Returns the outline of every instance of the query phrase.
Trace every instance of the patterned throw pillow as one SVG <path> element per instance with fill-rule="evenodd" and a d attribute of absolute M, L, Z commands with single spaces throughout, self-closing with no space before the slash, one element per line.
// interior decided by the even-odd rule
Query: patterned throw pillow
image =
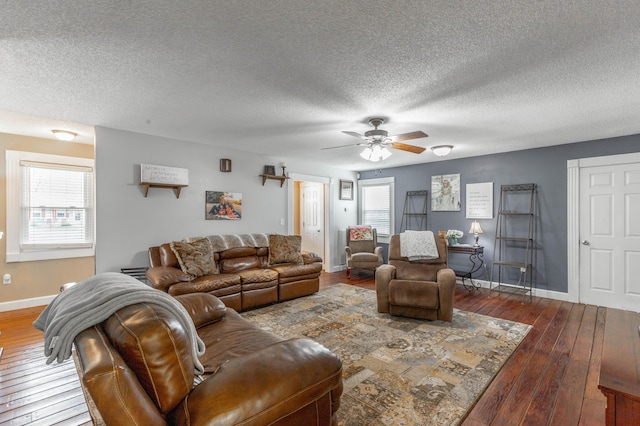
<path fill-rule="evenodd" d="M 183 272 L 189 275 L 193 278 L 219 273 L 217 266 L 214 261 L 212 246 L 210 241 L 205 236 L 188 241 L 184 240 L 179 242 L 175 241 L 170 243 L 170 247 L 176 256 Z"/>
<path fill-rule="evenodd" d="M 269 237 L 269 264 L 272 265 L 284 263 L 303 264 L 303 259 L 301 251 L 301 236 L 297 235 L 286 236 L 286 235 L 271 234 Z"/>
<path fill-rule="evenodd" d="M 372 230 L 370 226 L 349 226 L 349 237 L 350 241 L 362 241 L 373 240 L 373 235 Z"/>

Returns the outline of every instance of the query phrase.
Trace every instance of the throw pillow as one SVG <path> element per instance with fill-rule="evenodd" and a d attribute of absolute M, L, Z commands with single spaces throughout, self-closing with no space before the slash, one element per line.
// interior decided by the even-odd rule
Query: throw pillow
<path fill-rule="evenodd" d="M 301 251 L 301 236 L 297 235 L 292 235 L 288 236 L 284 235 L 272 234 L 269 237 L 269 265 L 286 263 L 303 264 L 303 259 Z"/>
<path fill-rule="evenodd" d="M 217 266 L 214 261 L 212 246 L 210 241 L 205 236 L 188 241 L 187 240 L 170 242 L 170 246 L 177 258 L 183 272 L 189 275 L 192 279 L 203 276 L 219 273 Z"/>
<path fill-rule="evenodd" d="M 349 237 L 350 241 L 360 241 L 373 240 L 373 235 L 371 226 L 349 226 Z"/>

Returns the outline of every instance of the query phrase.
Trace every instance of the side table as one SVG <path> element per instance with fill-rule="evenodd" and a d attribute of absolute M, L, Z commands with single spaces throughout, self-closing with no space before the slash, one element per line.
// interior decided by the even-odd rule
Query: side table
<path fill-rule="evenodd" d="M 483 246 L 476 246 L 464 244 L 448 245 L 448 253 L 464 254 L 468 254 L 471 264 L 471 268 L 467 271 L 455 271 L 457 277 L 461 277 L 463 285 L 467 290 L 473 290 L 478 289 L 481 287 L 473 281 L 473 274 L 478 271 L 484 266 L 486 271 L 486 267 L 484 264 L 483 254 L 484 248 Z M 466 279 L 469 279 L 470 285 L 466 285 Z"/>

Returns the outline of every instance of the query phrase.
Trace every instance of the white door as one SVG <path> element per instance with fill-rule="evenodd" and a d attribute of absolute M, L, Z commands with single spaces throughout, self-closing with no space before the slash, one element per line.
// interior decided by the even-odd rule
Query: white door
<path fill-rule="evenodd" d="M 580 236 L 579 263 L 580 303 L 591 304 L 640 312 L 640 163 L 622 163 L 580 168 L 580 221 L 579 230 Z"/>
<path fill-rule="evenodd" d="M 300 209 L 302 221 L 301 227 L 302 233 L 302 249 L 319 254 L 323 257 L 324 251 L 324 186 L 322 183 L 310 182 L 301 182 L 300 186 L 301 190 L 301 202 Z"/>

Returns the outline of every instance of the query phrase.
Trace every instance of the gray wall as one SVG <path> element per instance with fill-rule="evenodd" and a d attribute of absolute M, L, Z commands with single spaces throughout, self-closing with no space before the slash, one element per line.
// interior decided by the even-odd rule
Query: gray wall
<path fill-rule="evenodd" d="M 495 233 L 497 207 L 501 184 L 537 183 L 538 215 L 533 279 L 536 288 L 564 292 L 568 292 L 567 264 L 567 160 L 627 153 L 640 151 L 640 135 L 622 137 L 477 157 L 440 161 L 403 167 L 385 169 L 377 173 L 373 171 L 361 172 L 361 179 L 395 176 L 395 231 L 399 233 L 406 191 L 429 189 L 427 229 L 437 231 L 451 229 L 459 229 L 465 233 L 461 243 L 473 243 L 473 236 L 468 234 L 472 219 L 465 219 L 465 185 L 471 183 L 494 182 L 494 219 L 479 219 L 484 233 L 480 237 L 480 244 L 485 246 L 485 259 L 490 274 L 493 255 L 493 240 Z M 461 181 L 461 212 L 432 212 L 430 202 L 431 176 L 459 173 Z M 469 263 L 463 254 L 451 255 L 450 264 L 454 269 L 464 269 Z"/>
<path fill-rule="evenodd" d="M 337 232 L 356 221 L 356 201 L 337 201 L 339 179 L 355 180 L 355 173 L 278 157 L 269 157 L 201 144 L 100 127 L 96 130 L 96 214 L 97 226 L 95 263 L 97 272 L 118 271 L 123 267 L 148 266 L 148 247 L 189 237 L 219 234 L 250 233 L 274 233 L 287 234 L 290 228 L 287 185 L 281 188 L 278 181 L 270 180 L 263 185 L 259 177 L 265 164 L 277 165 L 282 161 L 286 161 L 290 173 L 303 173 L 308 176 L 331 177 L 332 205 L 331 228 L 326 231 L 330 239 L 327 244 L 336 244 Z M 189 170 L 189 186 L 183 189 L 178 200 L 172 189 L 150 188 L 146 199 L 140 184 L 140 163 L 185 168 Z M 235 221 L 205 220 L 205 194 L 206 190 L 217 191 L 241 192 L 243 197 L 242 219 Z M 219 171 L 219 158 L 231 158 L 232 173 L 223 173 Z M 332 253 L 331 266 L 338 263 L 340 253 Z M 286 221 L 281 225 L 282 217 Z"/>

